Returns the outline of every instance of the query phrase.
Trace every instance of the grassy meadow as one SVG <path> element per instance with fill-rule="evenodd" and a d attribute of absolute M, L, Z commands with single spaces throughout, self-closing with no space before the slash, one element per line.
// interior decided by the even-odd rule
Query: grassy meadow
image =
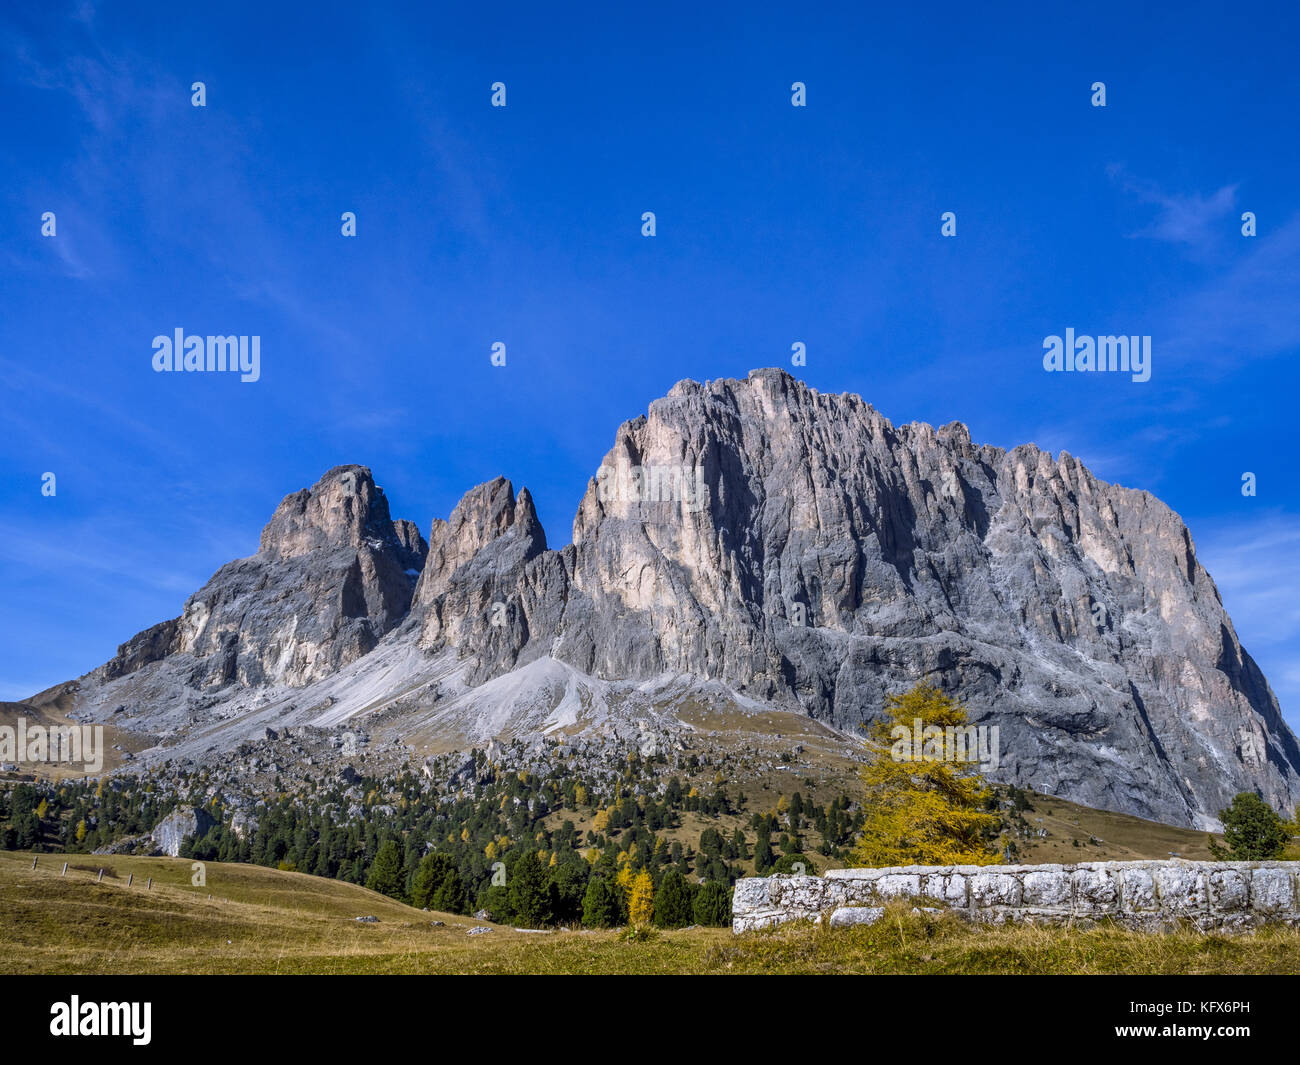
<path fill-rule="evenodd" d="M 1090 930 L 970 927 L 953 915 L 917 915 L 901 904 L 873 927 L 834 930 L 805 924 L 736 937 L 727 929 L 691 929 L 631 934 L 616 930 L 531 933 L 491 924 L 492 932 L 469 936 L 468 930 L 487 923 L 458 915 L 421 912 L 355 885 L 249 865 L 207 863 L 205 887 L 191 885 L 191 863 L 184 859 L 41 855 L 34 871 L 31 853 L 0 852 L 0 971 L 9 974 L 276 974 L 442 973 L 615 974 L 911 973 L 984 974 L 1279 974 L 1300 972 L 1300 930 L 1276 928 L 1245 935 L 1202 934 L 1190 930 L 1155 936 L 1103 926 Z M 358 923 L 356 916 L 377 916 L 376 924 Z"/>

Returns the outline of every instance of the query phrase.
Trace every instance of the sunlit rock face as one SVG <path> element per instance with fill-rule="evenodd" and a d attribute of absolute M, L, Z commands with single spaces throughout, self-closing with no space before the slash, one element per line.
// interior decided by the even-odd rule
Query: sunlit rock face
<path fill-rule="evenodd" d="M 978 723 L 1000 726 L 1000 778 L 1093 805 L 1180 823 L 1205 824 L 1241 790 L 1257 790 L 1279 810 L 1300 800 L 1300 750 L 1262 673 L 1241 646 L 1182 520 L 1154 496 L 1097 480 L 1077 459 L 1024 445 L 1010 451 L 973 444 L 964 424 L 895 426 L 855 395 L 822 395 L 778 370 L 762 370 L 741 381 L 681 382 L 643 416 L 623 425 L 578 508 L 571 547 L 550 553 L 530 507 L 516 520 L 501 481 L 474 491 L 476 520 L 462 519 L 450 552 L 459 562 L 462 586 L 425 638 L 458 646 L 486 677 L 545 653 L 602 678 L 649 678 L 668 671 L 718 679 L 756 699 L 798 708 L 847 730 L 879 715 L 885 696 L 925 678 L 965 701 Z M 493 603 L 505 605 L 504 625 L 487 620 Z M 448 580 L 425 574 L 431 590 Z"/>
<path fill-rule="evenodd" d="M 427 547 L 413 523 L 391 519 L 385 497 L 364 466 L 341 466 L 282 502 L 263 531 L 259 554 L 226 565 L 186 603 L 181 617 L 139 633 L 111 661 L 75 683 L 78 704 L 99 715 L 126 701 L 160 728 L 212 714 L 195 694 L 322 683 L 384 642 L 384 669 L 364 681 L 367 709 L 406 699 L 410 676 L 436 655 L 456 663 L 457 683 L 473 688 L 513 672 L 519 682 L 556 675 L 541 658 L 577 671 L 585 691 L 672 676 L 728 688 L 739 698 L 805 713 L 848 732 L 880 715 L 887 695 L 928 680 L 965 702 L 976 724 L 998 728 L 996 778 L 1093 806 L 1206 828 L 1238 791 L 1256 791 L 1280 811 L 1300 802 L 1300 750 L 1261 671 L 1243 649 L 1183 521 L 1152 495 L 1100 481 L 1067 452 L 1055 458 L 1029 443 L 1009 451 L 973 443 L 964 424 L 895 426 L 856 395 L 821 395 L 780 370 L 758 370 L 744 380 L 684 381 L 619 430 L 580 500 L 570 546 L 551 551 L 528 492 L 501 477 L 470 490 L 447 519 L 433 522 Z M 222 694 L 232 715 L 252 704 Z M 418 697 L 436 703 L 448 682 Z"/>

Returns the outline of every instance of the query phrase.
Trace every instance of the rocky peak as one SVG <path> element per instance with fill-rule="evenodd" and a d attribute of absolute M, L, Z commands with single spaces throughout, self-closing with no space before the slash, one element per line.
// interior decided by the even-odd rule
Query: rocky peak
<path fill-rule="evenodd" d="M 514 587 L 493 586 L 495 601 L 519 606 L 508 656 L 472 627 L 459 636 L 444 607 L 442 632 L 474 662 L 473 675 L 487 677 L 544 652 L 603 679 L 648 679 L 669 672 L 720 681 L 740 692 L 851 729 L 880 712 L 886 696 L 926 678 L 961 698 L 980 722 L 999 725 L 1004 747 L 999 777 L 1093 805 L 1175 822 L 1204 823 L 1241 790 L 1257 790 L 1281 810 L 1300 800 L 1300 749 L 1262 675 L 1241 646 L 1182 520 L 1155 497 L 1098 480 L 1077 458 L 1024 445 L 1010 451 L 974 444 L 962 423 L 894 425 L 855 395 L 824 395 L 775 368 L 740 379 L 681 383 L 621 428 L 575 515 L 572 549 L 540 555 L 520 571 Z M 483 597 L 456 607 L 472 613 Z"/>
<path fill-rule="evenodd" d="M 342 547 L 359 548 L 368 542 L 374 548 L 385 546 L 399 549 L 408 556 L 405 561 L 420 560 L 424 551 L 423 542 L 412 522 L 393 523 L 382 487 L 376 486 L 369 468 L 358 465 L 340 465 L 331 469 L 311 487 L 286 495 L 261 533 L 259 553 L 280 560 L 298 557 L 317 551 Z"/>
<path fill-rule="evenodd" d="M 284 498 L 264 532 L 260 554 L 224 566 L 186 605 L 183 616 L 130 640 L 79 697 L 109 708 L 132 699 L 175 702 L 177 689 L 134 684 L 161 660 L 188 691 L 233 685 L 303 684 L 334 675 L 391 634 L 397 654 L 364 688 L 367 708 L 409 694 L 409 677 L 433 653 L 454 649 L 459 682 L 473 686 L 547 658 L 596 682 L 637 685 L 666 676 L 814 717 L 849 732 L 881 713 L 887 696 L 926 679 L 965 702 L 975 722 L 1001 730 L 997 778 L 1097 807 L 1203 828 L 1240 791 L 1255 791 L 1280 810 L 1300 802 L 1300 748 L 1261 672 L 1241 645 L 1182 519 L 1153 495 L 1100 481 L 1077 458 L 1024 445 L 1009 450 L 973 443 L 965 425 L 893 424 L 855 394 L 822 394 L 774 368 L 738 380 L 684 381 L 618 429 L 576 512 L 571 546 L 551 552 L 528 492 L 499 477 L 468 492 L 446 520 L 433 522 L 428 549 L 412 524 L 390 520 L 387 502 L 364 466 L 338 466 L 311 488 Z"/>
<path fill-rule="evenodd" d="M 147 629 L 120 647 L 117 656 L 98 670 L 104 681 L 132 675 L 155 662 L 169 660 L 183 687 L 211 690 L 228 686 L 303 685 L 321 679 L 369 651 L 407 616 L 428 548 L 413 522 L 391 520 L 387 500 L 366 466 L 344 465 L 329 470 L 314 486 L 286 495 L 263 530 L 258 555 L 228 563 L 186 601 L 181 617 Z"/>
<path fill-rule="evenodd" d="M 426 558 L 428 547 L 415 522 L 405 519 L 399 519 L 392 523 L 393 531 L 400 550 L 399 555 L 406 571 L 421 572 Z"/>
<path fill-rule="evenodd" d="M 453 510 L 449 520 L 436 519 L 432 522 L 427 559 L 415 596 L 417 604 L 429 604 L 444 592 L 456 571 L 503 537 L 529 557 L 546 549 L 545 535 L 537 516 L 531 496 L 525 487 L 516 495 L 509 480 L 499 477 L 467 491 Z M 506 545 L 500 545 L 495 549 L 498 554 Z"/>
<path fill-rule="evenodd" d="M 474 488 L 462 498 L 447 521 L 435 520 L 431 529 L 428 559 L 415 592 L 413 608 L 423 613 L 420 643 L 426 648 L 475 642 L 484 658 L 482 672 L 490 672 L 489 659 L 498 667 L 505 657 L 513 665 L 514 656 L 497 638 L 515 632 L 508 642 L 516 650 L 527 638 L 512 627 L 512 620 L 519 621 L 518 603 L 508 603 L 529 562 L 546 552 L 546 537 L 527 488 L 516 494 L 510 481 L 498 478 Z M 491 638 L 475 640 L 477 634 Z"/>

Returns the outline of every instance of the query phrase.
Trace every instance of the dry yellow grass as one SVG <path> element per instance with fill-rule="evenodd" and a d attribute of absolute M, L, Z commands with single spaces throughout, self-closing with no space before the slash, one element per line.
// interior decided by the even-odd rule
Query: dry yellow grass
<path fill-rule="evenodd" d="M 102 859 L 115 875 L 97 884 L 94 870 L 73 870 L 61 877 L 62 855 L 43 855 L 33 871 L 30 854 L 0 853 L 0 971 L 11 974 L 228 973 L 614 973 L 1294 973 L 1300 970 L 1300 931 L 1278 928 L 1243 936 L 1205 935 L 1190 931 L 1154 936 L 1104 927 L 1092 930 L 969 927 L 952 915 L 914 915 L 902 907 L 874 927 L 831 930 L 805 925 L 737 937 L 725 929 L 695 929 L 658 933 L 631 942 L 615 931 L 530 934 L 495 925 L 487 935 L 467 935 L 479 921 L 455 915 L 424 913 L 352 885 L 258 867 L 207 863 L 207 887 L 193 888 L 188 860 L 113 857 Z M 81 856 L 74 863 L 98 868 L 100 859 Z M 378 925 L 355 922 L 362 914 L 379 917 Z"/>

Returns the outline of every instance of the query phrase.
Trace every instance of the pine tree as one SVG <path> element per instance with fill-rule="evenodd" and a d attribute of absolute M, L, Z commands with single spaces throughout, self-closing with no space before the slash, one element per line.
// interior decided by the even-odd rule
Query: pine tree
<path fill-rule="evenodd" d="M 664 876 L 653 898 L 653 922 L 657 927 L 666 928 L 685 927 L 693 922 L 693 900 L 690 886 L 678 871 L 670 870 Z"/>
<path fill-rule="evenodd" d="M 618 889 L 612 889 L 603 876 L 593 876 L 589 882 L 583 900 L 582 924 L 590 928 L 609 928 L 620 924 L 621 912 Z"/>
<path fill-rule="evenodd" d="M 770 837 L 770 828 L 767 820 L 764 818 L 759 821 L 757 829 L 757 837 L 754 850 L 755 871 L 760 875 L 764 875 L 771 867 L 774 859 Z"/>
<path fill-rule="evenodd" d="M 403 874 L 401 853 L 395 840 L 389 839 L 380 847 L 366 877 L 365 886 L 372 890 L 400 900 L 403 895 L 402 888 Z"/>
<path fill-rule="evenodd" d="M 731 842 L 735 857 L 741 860 L 746 860 L 750 857 L 746 839 L 742 830 L 738 827 L 734 830 Z"/>
<path fill-rule="evenodd" d="M 580 921 L 589 872 L 587 865 L 571 851 L 563 860 L 556 863 L 548 870 L 551 896 L 554 901 L 554 920 L 558 923 L 568 924 Z"/>
<path fill-rule="evenodd" d="M 510 868 L 507 884 L 508 899 L 511 911 L 525 926 L 535 928 L 549 924 L 553 919 L 554 907 L 548 870 L 544 868 L 535 851 L 528 849 L 521 852 Z"/>
<path fill-rule="evenodd" d="M 1209 848 L 1216 859 L 1241 861 L 1274 859 L 1281 854 L 1288 840 L 1287 823 L 1255 793 L 1245 792 L 1236 795 L 1229 806 L 1218 814 L 1224 826 L 1224 845 L 1213 839 L 1209 838 Z"/>
<path fill-rule="evenodd" d="M 725 926 L 730 924 L 732 919 L 731 904 L 731 891 L 725 884 L 715 881 L 708 881 L 696 892 L 693 902 L 693 913 L 695 924 L 707 926 Z"/>
<path fill-rule="evenodd" d="M 426 855 L 420 862 L 412 879 L 410 893 L 413 907 L 445 910 L 444 906 L 435 904 L 434 897 L 440 892 L 448 878 L 454 875 L 459 886 L 460 879 L 454 861 L 447 855 L 435 852 Z"/>
<path fill-rule="evenodd" d="M 430 909 L 450 913 L 464 914 L 468 912 L 468 894 L 458 870 L 454 866 L 435 890 L 429 901 Z"/>
<path fill-rule="evenodd" d="M 772 872 L 776 873 L 797 874 L 796 865 L 802 865 L 802 875 L 816 875 L 816 867 L 812 860 L 802 853 L 792 852 L 781 856 L 774 864 Z"/>

